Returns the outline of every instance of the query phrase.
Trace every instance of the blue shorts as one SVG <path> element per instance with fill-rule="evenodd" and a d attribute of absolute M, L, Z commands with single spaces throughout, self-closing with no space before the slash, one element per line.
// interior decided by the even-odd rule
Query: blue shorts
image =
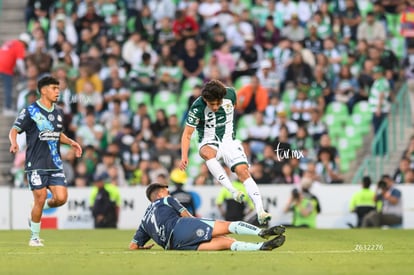
<path fill-rule="evenodd" d="M 32 171 L 27 171 L 27 177 L 30 189 L 31 190 L 46 188 L 50 186 L 66 186 L 66 179 L 63 170 L 61 171 L 49 171 L 36 170 Z"/>
<path fill-rule="evenodd" d="M 199 245 L 204 242 L 209 242 L 212 238 L 212 233 L 214 225 L 214 220 L 194 218 L 180 218 L 174 228 L 174 230 L 170 240 L 170 250 L 197 250 Z"/>

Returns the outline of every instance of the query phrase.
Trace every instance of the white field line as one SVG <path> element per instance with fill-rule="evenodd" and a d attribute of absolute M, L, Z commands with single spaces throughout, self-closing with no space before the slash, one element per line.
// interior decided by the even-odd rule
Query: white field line
<path fill-rule="evenodd" d="M 274 250 L 276 251 L 272 253 L 283 254 L 341 254 L 364 253 L 394 253 L 398 252 L 409 253 L 409 251 L 404 251 L 388 250 L 390 251 L 384 250 L 363 250 L 359 251 L 355 250 L 320 250 L 298 251 L 290 251 L 292 250 L 284 251 L 280 251 Z M 17 252 L 6 252 L 5 255 L 67 255 L 66 252 L 59 253 L 36 251 L 31 252 L 29 251 L 19 251 Z M 89 255 L 92 254 L 98 254 L 102 255 L 107 254 L 113 255 L 120 254 L 129 254 L 138 253 L 135 251 L 100 251 L 98 252 L 92 252 L 84 253 Z M 153 254 L 156 255 L 174 252 L 178 252 L 181 253 L 186 251 L 156 251 L 158 252 L 152 251 L 146 251 L 145 253 Z M 223 254 L 223 251 L 210 251 L 206 252 L 198 252 L 196 253 L 209 254 L 219 254 L 219 253 Z M 273 252 L 251 251 L 238 251 L 237 253 L 271 253 Z"/>

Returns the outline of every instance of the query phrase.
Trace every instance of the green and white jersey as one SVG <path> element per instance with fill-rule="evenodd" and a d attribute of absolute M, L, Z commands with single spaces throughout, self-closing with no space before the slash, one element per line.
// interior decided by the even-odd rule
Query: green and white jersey
<path fill-rule="evenodd" d="M 264 26 L 265 24 L 266 19 L 269 14 L 269 8 L 264 5 L 254 5 L 251 9 L 250 11 L 251 17 L 253 20 L 257 20 L 259 24 L 259 26 Z"/>
<path fill-rule="evenodd" d="M 383 76 L 382 78 L 375 80 L 371 88 L 369 97 L 368 101 L 370 106 L 371 111 L 375 112 L 378 106 L 379 102 L 380 94 L 383 93 L 384 95 L 383 104 L 382 102 L 381 111 L 383 113 L 388 113 L 390 109 L 390 103 L 388 99 L 389 99 L 390 93 L 390 86 L 388 80 L 384 77 Z"/>
<path fill-rule="evenodd" d="M 200 97 L 196 99 L 190 108 L 188 114 L 186 121 L 187 126 L 196 127 L 199 138 L 200 145 L 211 143 L 212 144 L 218 144 L 225 140 L 234 140 L 234 112 L 236 101 L 236 94 L 234 88 L 226 87 L 227 92 L 222 104 L 217 112 L 213 112 L 207 105 L 205 101 Z"/>

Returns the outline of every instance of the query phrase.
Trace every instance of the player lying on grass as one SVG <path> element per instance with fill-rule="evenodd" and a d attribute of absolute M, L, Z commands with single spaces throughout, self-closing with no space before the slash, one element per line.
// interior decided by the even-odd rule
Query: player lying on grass
<path fill-rule="evenodd" d="M 175 199 L 169 195 L 168 186 L 158 183 L 151 183 L 146 190 L 146 196 L 151 202 L 129 246 L 130 249 L 151 249 L 155 244 L 145 245 L 151 239 L 166 250 L 200 250 L 198 251 L 215 250 L 250 251 L 259 250 L 272 250 L 284 244 L 286 238 L 283 234 L 286 229 L 282 226 L 276 226 L 266 229 L 261 229 L 255 226 L 241 221 L 233 222 L 206 219 L 193 217 L 184 206 Z M 277 236 L 268 241 L 254 243 L 250 242 L 243 242 L 227 236 L 230 233 L 242 235 L 254 235 L 267 239 L 271 236 Z"/>

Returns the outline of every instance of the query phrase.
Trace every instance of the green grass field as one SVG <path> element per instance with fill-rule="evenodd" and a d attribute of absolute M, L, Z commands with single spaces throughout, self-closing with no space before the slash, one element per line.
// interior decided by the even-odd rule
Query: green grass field
<path fill-rule="evenodd" d="M 42 230 L 42 236 L 45 240 L 45 248 L 27 247 L 29 231 L 0 231 L 0 274 L 113 274 L 255 274 L 379 274 L 413 274 L 414 260 L 414 230 L 323 230 L 287 229 L 286 233 L 287 239 L 283 247 L 270 252 L 261 251 L 255 252 L 235 252 L 231 251 L 209 252 L 183 251 L 165 251 L 156 245 L 152 250 L 130 251 L 126 248 L 135 231 L 117 230 Z M 237 236 L 238 240 L 255 241 L 261 238 Z"/>

